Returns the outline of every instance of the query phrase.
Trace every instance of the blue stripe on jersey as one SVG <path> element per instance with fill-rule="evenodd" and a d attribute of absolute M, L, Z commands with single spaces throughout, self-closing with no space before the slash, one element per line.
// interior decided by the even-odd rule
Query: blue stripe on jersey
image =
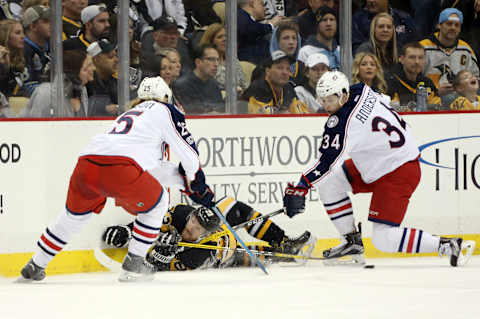
<path fill-rule="evenodd" d="M 142 243 L 150 245 L 151 244 L 155 241 L 155 239 L 151 241 L 147 241 L 139 238 L 133 234 L 132 233 L 132 238 L 133 238 L 138 241 Z"/>
<path fill-rule="evenodd" d="M 322 204 L 326 207 L 329 207 L 340 203 L 344 201 L 349 200 L 349 199 L 348 195 L 347 197 L 335 202 L 326 204 Z"/>
<path fill-rule="evenodd" d="M 416 253 L 419 253 L 420 251 L 420 245 L 423 233 L 423 230 L 420 230 L 418 236 L 417 242 Z"/>
<path fill-rule="evenodd" d="M 368 219 L 370 221 L 374 222 L 391 226 L 398 227 L 400 224 L 385 220 L 384 220 L 373 218 L 369 216 Z"/>
<path fill-rule="evenodd" d="M 71 213 L 70 214 L 75 216 L 86 215 L 91 213 L 91 211 L 79 212 L 74 212 L 68 208 L 67 204 L 65 207 L 66 207 L 67 213 Z"/>
<path fill-rule="evenodd" d="M 55 235 L 47 228 L 46 229 L 47 234 L 58 242 L 64 245 L 68 244 L 67 243 L 59 238 Z"/>
<path fill-rule="evenodd" d="M 189 131 L 187 130 L 185 120 L 185 115 L 181 112 L 179 111 L 177 107 L 171 104 L 165 103 L 161 103 L 166 106 L 169 111 L 174 124 L 175 128 L 179 134 L 185 141 L 188 144 L 194 149 L 197 154 L 198 154 L 198 150 L 196 146 L 195 142 Z"/>
<path fill-rule="evenodd" d="M 407 231 L 407 228 L 404 228 L 404 230 L 401 241 L 399 247 L 398 252 L 402 252 L 403 251 L 403 247 Z"/>
<path fill-rule="evenodd" d="M 55 256 L 56 255 L 52 253 L 43 247 L 39 241 L 38 240 L 37 244 L 44 252 L 51 256 Z"/>
<path fill-rule="evenodd" d="M 345 213 L 341 215 L 330 218 L 332 221 L 338 219 L 349 215 L 353 215 L 353 211 L 351 211 L 346 213 Z"/>
<path fill-rule="evenodd" d="M 135 223 L 140 226 L 144 228 L 150 229 L 151 230 L 158 231 L 162 228 L 158 227 L 158 228 L 146 225 L 147 224 L 144 224 L 137 220 L 135 220 Z"/>

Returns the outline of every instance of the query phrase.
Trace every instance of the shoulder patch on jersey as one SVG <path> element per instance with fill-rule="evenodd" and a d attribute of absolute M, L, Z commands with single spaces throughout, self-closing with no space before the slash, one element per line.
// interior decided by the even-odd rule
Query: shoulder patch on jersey
<path fill-rule="evenodd" d="M 332 117 L 331 115 L 327 121 L 327 126 L 328 128 L 332 128 L 336 126 L 339 122 L 339 120 L 338 116 L 334 115 L 332 115 Z"/>

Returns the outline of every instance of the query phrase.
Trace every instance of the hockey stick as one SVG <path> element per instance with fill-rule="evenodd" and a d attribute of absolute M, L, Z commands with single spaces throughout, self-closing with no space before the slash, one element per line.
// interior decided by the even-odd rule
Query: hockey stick
<path fill-rule="evenodd" d="M 211 209 L 223 222 L 226 226 L 229 229 L 240 244 L 243 247 L 250 257 L 267 276 L 268 274 L 263 264 L 259 261 L 249 248 L 247 247 L 243 241 L 233 229 L 228 222 L 225 217 L 221 212 L 216 206 L 212 206 Z"/>

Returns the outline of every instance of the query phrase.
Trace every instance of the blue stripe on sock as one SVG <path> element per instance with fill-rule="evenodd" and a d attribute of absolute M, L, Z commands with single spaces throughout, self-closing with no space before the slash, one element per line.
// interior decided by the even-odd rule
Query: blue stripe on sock
<path fill-rule="evenodd" d="M 155 240 L 151 241 L 148 241 L 141 239 L 134 235 L 132 235 L 132 239 L 133 238 L 138 241 L 145 244 L 151 245 Z"/>
<path fill-rule="evenodd" d="M 398 252 L 402 252 L 403 251 L 403 247 L 407 231 L 407 228 L 404 228 L 404 230 L 400 244 L 398 251 Z"/>
<path fill-rule="evenodd" d="M 324 207 L 327 207 L 335 205 L 347 200 L 349 200 L 349 199 L 348 195 L 347 197 L 340 200 L 332 203 L 324 204 Z"/>
<path fill-rule="evenodd" d="M 422 229 L 421 231 L 420 229 L 417 242 L 416 253 L 419 253 L 420 251 L 420 245 L 423 233 Z"/>
<path fill-rule="evenodd" d="M 47 234 L 60 243 L 64 245 L 68 244 L 67 243 L 59 238 L 55 235 L 47 228 L 46 229 Z"/>
<path fill-rule="evenodd" d="M 44 248 L 40 243 L 41 242 L 37 242 L 37 244 L 44 252 L 53 257 L 56 255 L 52 253 Z"/>
<path fill-rule="evenodd" d="M 162 228 L 159 227 L 157 228 L 155 227 L 149 226 L 140 222 L 141 221 L 135 220 L 135 223 L 142 227 L 146 228 L 151 230 L 158 231 Z"/>
<path fill-rule="evenodd" d="M 340 218 L 345 217 L 343 216 L 353 215 L 353 211 L 351 211 L 346 213 L 345 213 L 341 215 L 331 218 L 330 218 L 332 221 Z"/>

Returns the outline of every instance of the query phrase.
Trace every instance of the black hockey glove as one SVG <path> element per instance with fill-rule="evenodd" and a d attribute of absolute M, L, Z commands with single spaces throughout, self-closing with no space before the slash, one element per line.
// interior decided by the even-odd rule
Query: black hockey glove
<path fill-rule="evenodd" d="M 215 206 L 214 197 L 214 193 L 206 183 L 205 180 L 205 176 L 203 172 L 200 168 L 195 175 L 195 179 L 193 181 L 189 182 L 185 172 L 180 162 L 179 169 L 179 174 L 183 177 L 185 189 L 182 192 L 189 196 L 190 199 L 196 203 L 209 208 Z"/>
<path fill-rule="evenodd" d="M 131 238 L 132 234 L 130 229 L 128 226 L 120 225 L 114 226 L 109 226 L 105 231 L 102 236 L 103 241 L 108 245 L 116 247 L 121 248 L 127 245 Z"/>
<path fill-rule="evenodd" d="M 283 199 L 283 203 L 286 210 L 286 214 L 291 218 L 297 214 L 304 212 L 305 208 L 305 197 L 308 192 L 308 188 L 303 186 L 294 186 L 290 182 L 285 190 Z"/>
<path fill-rule="evenodd" d="M 181 240 L 181 236 L 175 231 L 167 233 L 161 233 L 159 237 L 155 243 L 152 249 L 148 254 L 148 261 L 156 266 L 158 270 L 165 270 L 168 264 L 170 263 L 177 253 L 183 251 L 184 247 L 179 247 L 177 243 Z"/>

